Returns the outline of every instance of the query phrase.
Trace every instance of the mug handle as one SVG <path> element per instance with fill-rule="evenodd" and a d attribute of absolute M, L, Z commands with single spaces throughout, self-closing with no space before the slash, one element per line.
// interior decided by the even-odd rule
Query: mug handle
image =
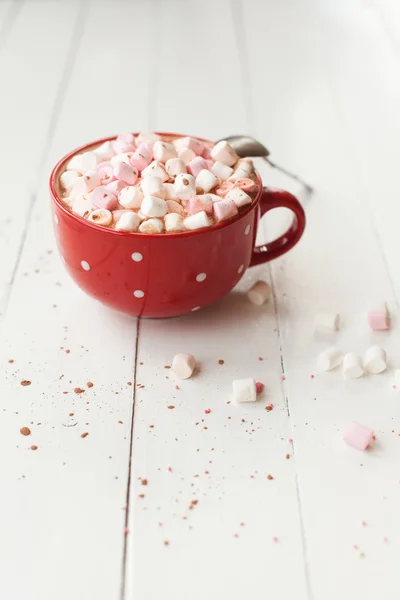
<path fill-rule="evenodd" d="M 293 211 L 294 217 L 291 225 L 286 232 L 278 238 L 267 244 L 254 247 L 250 266 L 258 265 L 276 258 L 287 252 L 300 240 L 305 228 L 305 214 L 303 209 L 298 200 L 290 193 L 284 190 L 264 187 L 261 192 L 260 209 L 260 219 L 269 211 L 276 208 L 284 207 Z"/>

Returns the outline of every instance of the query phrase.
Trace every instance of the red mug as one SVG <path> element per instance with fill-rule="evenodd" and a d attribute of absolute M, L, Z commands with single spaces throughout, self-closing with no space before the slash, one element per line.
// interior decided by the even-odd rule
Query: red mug
<path fill-rule="evenodd" d="M 58 192 L 58 179 L 66 164 L 74 154 L 89 150 L 98 145 L 116 137 L 110 137 L 82 146 L 61 159 L 50 174 L 50 187 L 55 233 L 60 252 L 68 272 L 79 286 L 92 297 L 117 310 L 137 316 L 158 318 L 176 316 L 203 308 L 224 296 L 238 283 L 247 268 L 277 258 L 292 248 L 302 236 L 305 226 L 305 217 L 303 209 L 296 198 L 286 191 L 262 187 L 261 179 L 257 173 L 259 191 L 252 203 L 231 220 L 224 221 L 208 229 L 180 233 L 150 234 L 122 232 L 97 225 L 73 214 L 63 202 Z M 259 219 L 270 210 L 281 207 L 289 208 L 294 214 L 292 224 L 284 234 L 272 242 L 260 247 L 255 246 L 256 235 Z M 177 134 L 163 134 L 159 135 L 177 137 Z"/>

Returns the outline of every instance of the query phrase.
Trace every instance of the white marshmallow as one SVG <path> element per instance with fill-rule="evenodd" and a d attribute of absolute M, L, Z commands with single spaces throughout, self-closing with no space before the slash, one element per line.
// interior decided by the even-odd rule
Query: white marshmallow
<path fill-rule="evenodd" d="M 172 158 L 168 160 L 167 161 L 165 165 L 166 170 L 170 177 L 175 177 L 175 176 L 183 173 L 187 173 L 186 165 L 184 161 L 182 159 L 178 158 Z"/>
<path fill-rule="evenodd" d="M 180 203 L 174 200 L 166 200 L 167 205 L 168 209 L 168 213 L 176 213 L 180 215 L 184 215 L 184 209 Z"/>
<path fill-rule="evenodd" d="M 174 184 L 172 183 L 164 183 L 165 198 L 168 200 L 175 200 L 178 198 L 177 197 Z"/>
<path fill-rule="evenodd" d="M 236 163 L 239 157 L 227 141 L 223 140 L 219 142 L 212 148 L 211 153 L 212 158 L 216 161 L 222 162 L 224 164 L 230 167 Z"/>
<path fill-rule="evenodd" d="M 358 378 L 362 376 L 364 372 L 361 359 L 357 354 L 353 352 L 349 352 L 344 356 L 343 361 L 343 375 L 347 378 Z"/>
<path fill-rule="evenodd" d="M 253 162 L 249 159 L 240 159 L 236 165 L 232 175 L 227 178 L 231 181 L 235 181 L 239 179 L 245 178 L 249 178 L 254 171 L 254 167 Z"/>
<path fill-rule="evenodd" d="M 336 331 L 339 329 L 340 321 L 340 315 L 336 313 L 317 313 L 314 319 L 314 329 L 317 333 L 317 331 L 324 331 L 322 332 L 331 331 Z"/>
<path fill-rule="evenodd" d="M 145 196 L 142 202 L 141 207 L 141 212 L 147 217 L 162 217 L 166 215 L 168 210 L 167 204 L 163 199 L 153 196 Z"/>
<path fill-rule="evenodd" d="M 159 234 L 163 233 L 164 225 L 161 219 L 155 218 L 151 218 L 153 219 L 149 219 L 142 222 L 139 228 L 139 231 L 143 233 L 154 234 Z"/>
<path fill-rule="evenodd" d="M 195 179 L 192 175 L 186 174 L 182 174 L 177 176 L 174 183 L 175 191 L 177 198 L 183 200 L 187 200 L 196 193 L 196 186 Z"/>
<path fill-rule="evenodd" d="M 122 162 L 124 162 L 127 164 L 131 165 L 130 160 L 133 155 L 133 152 L 127 152 L 125 153 L 121 153 L 116 155 L 111 158 L 110 162 L 113 167 Z"/>
<path fill-rule="evenodd" d="M 142 143 L 154 143 L 159 140 L 161 140 L 161 137 L 157 134 L 152 132 L 146 133 L 148 132 L 142 132 L 140 133 L 139 133 L 135 140 L 136 147 L 137 146 L 138 146 Z"/>
<path fill-rule="evenodd" d="M 101 208 L 95 210 L 89 215 L 88 220 L 98 225 L 107 226 L 111 225 L 113 218 L 112 212 L 106 209 Z"/>
<path fill-rule="evenodd" d="M 127 211 L 122 214 L 118 220 L 115 227 L 116 231 L 132 232 L 136 232 L 141 222 L 140 216 L 136 213 L 132 211 Z"/>
<path fill-rule="evenodd" d="M 136 209 L 140 208 L 142 202 L 144 197 L 142 191 L 139 186 L 127 186 L 120 191 L 118 198 L 119 204 L 125 208 L 130 209 Z"/>
<path fill-rule="evenodd" d="M 255 402 L 257 397 L 256 390 L 256 384 L 254 378 L 249 378 L 247 379 L 235 380 L 232 382 L 233 390 L 233 399 L 235 403 L 251 402 Z"/>
<path fill-rule="evenodd" d="M 233 172 L 232 168 L 219 161 L 216 161 L 213 165 L 211 169 L 211 172 L 222 181 L 226 180 L 231 176 Z"/>
<path fill-rule="evenodd" d="M 252 198 L 242 190 L 239 188 L 233 188 L 233 189 L 229 191 L 227 195 L 224 197 L 227 199 L 233 200 L 237 207 L 239 208 L 247 205 L 252 203 Z"/>
<path fill-rule="evenodd" d="M 192 150 L 186 147 L 181 147 L 183 148 L 178 149 L 178 158 L 182 160 L 185 164 L 185 165 L 192 161 L 196 156 L 195 152 Z"/>
<path fill-rule="evenodd" d="M 73 213 L 81 217 L 87 218 L 90 214 L 95 208 L 87 198 L 82 196 L 77 198 L 73 199 L 71 208 Z"/>
<path fill-rule="evenodd" d="M 215 194 L 210 193 L 209 192 L 208 197 L 211 198 L 212 202 L 218 202 L 222 200 L 221 197 Z"/>
<path fill-rule="evenodd" d="M 171 213 L 166 214 L 164 218 L 165 228 L 167 232 L 175 232 L 175 231 L 179 232 L 185 230 L 185 226 L 181 215 L 172 211 Z"/>
<path fill-rule="evenodd" d="M 196 188 L 197 192 L 202 193 L 207 193 L 217 186 L 220 182 L 218 178 L 210 171 L 206 169 L 202 169 L 196 178 L 195 185 L 196 183 Z"/>
<path fill-rule="evenodd" d="M 68 170 L 72 170 L 77 171 L 81 175 L 84 171 L 81 162 L 81 155 L 79 154 L 75 154 L 69 161 L 66 166 L 67 171 Z"/>
<path fill-rule="evenodd" d="M 374 374 L 378 374 L 385 371 L 387 365 L 386 362 L 386 353 L 384 349 L 378 346 L 374 346 L 369 348 L 366 352 L 365 359 L 365 367 L 368 372 Z"/>
<path fill-rule="evenodd" d="M 329 347 L 318 355 L 317 359 L 317 363 L 318 367 L 321 371 L 329 371 L 337 367 L 341 362 L 343 357 L 343 353 L 338 348 L 334 347 Z"/>
<path fill-rule="evenodd" d="M 205 211 L 201 211 L 188 217 L 184 220 L 184 224 L 187 230 L 194 230 L 202 228 L 211 226 L 212 223 L 208 217 Z"/>
<path fill-rule="evenodd" d="M 248 292 L 248 297 L 251 302 L 256 305 L 260 306 L 268 300 L 271 295 L 271 289 L 268 283 L 261 281 L 257 281 Z"/>
<path fill-rule="evenodd" d="M 93 191 L 96 187 L 100 186 L 101 182 L 100 177 L 96 171 L 87 171 L 85 174 L 77 178 L 73 184 L 71 190 L 71 195 L 75 196 L 79 196 Z"/>
<path fill-rule="evenodd" d="M 68 191 L 72 189 L 74 183 L 80 176 L 81 175 L 77 172 L 79 171 L 71 170 L 65 170 L 60 177 L 60 182 L 61 186 L 63 189 Z"/>
<path fill-rule="evenodd" d="M 196 362 L 194 356 L 190 354 L 185 354 L 181 353 L 174 356 L 172 364 L 172 369 L 174 373 L 178 379 L 186 379 L 190 378 L 196 366 Z"/>
<path fill-rule="evenodd" d="M 144 196 L 155 196 L 164 200 L 166 196 L 166 190 L 165 192 L 164 184 L 159 177 L 149 176 L 142 180 L 141 184 L 141 188 Z"/>
<path fill-rule="evenodd" d="M 114 153 L 112 145 L 110 141 L 106 141 L 100 146 L 94 150 L 95 154 L 98 156 L 99 162 L 108 161 L 114 156 Z"/>
<path fill-rule="evenodd" d="M 153 148 L 153 156 L 155 160 L 165 163 L 169 160 L 177 157 L 177 151 L 174 145 L 161 141 L 155 141 Z"/>
<path fill-rule="evenodd" d="M 149 176 L 153 176 L 158 177 L 164 182 L 168 180 L 169 176 L 160 162 L 154 160 L 144 169 L 142 170 L 141 175 L 143 179 Z"/>
<path fill-rule="evenodd" d="M 88 171 L 93 171 L 96 167 L 99 162 L 101 162 L 100 157 L 97 156 L 94 151 L 90 151 L 80 154 L 74 155 L 67 165 L 67 170 L 75 170 L 82 174 L 86 173 Z"/>

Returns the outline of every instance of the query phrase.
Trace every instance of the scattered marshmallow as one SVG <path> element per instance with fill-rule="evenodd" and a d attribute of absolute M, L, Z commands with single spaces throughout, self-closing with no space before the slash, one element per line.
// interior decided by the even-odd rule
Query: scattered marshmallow
<path fill-rule="evenodd" d="M 211 172 L 222 181 L 226 180 L 231 176 L 233 172 L 232 168 L 219 161 L 216 161 L 211 168 Z"/>
<path fill-rule="evenodd" d="M 232 181 L 226 181 L 222 183 L 215 189 L 215 194 L 222 198 L 225 198 L 228 193 L 232 190 L 234 189 L 235 185 Z"/>
<path fill-rule="evenodd" d="M 195 194 L 196 192 L 195 178 L 191 175 L 187 174 L 181 174 L 176 177 L 174 185 L 177 198 L 184 200 L 188 200 L 191 196 Z"/>
<path fill-rule="evenodd" d="M 129 152 L 133 152 L 135 151 L 135 147 L 133 144 L 129 144 L 125 142 L 116 140 L 116 141 L 112 142 L 112 147 L 116 155 L 117 154 L 125 153 Z"/>
<path fill-rule="evenodd" d="M 207 216 L 206 212 L 202 211 L 188 217 L 184 221 L 185 228 L 189 230 L 194 230 L 211 226 L 211 222 Z"/>
<path fill-rule="evenodd" d="M 166 215 L 168 208 L 166 203 L 163 199 L 153 196 L 145 196 L 142 202 L 141 206 L 141 210 L 143 214 L 147 217 L 162 217 Z"/>
<path fill-rule="evenodd" d="M 243 178 L 248 178 L 254 171 L 254 165 L 250 159 L 240 159 L 235 166 L 234 172 L 229 178 L 229 180 L 235 182 Z"/>
<path fill-rule="evenodd" d="M 185 230 L 185 226 L 181 215 L 176 212 L 170 212 L 164 216 L 165 231 L 169 232 L 179 232 Z"/>
<path fill-rule="evenodd" d="M 202 169 L 196 178 L 195 185 L 196 183 L 196 189 L 200 194 L 209 192 L 219 184 L 219 180 L 217 176 L 216 176 L 210 171 L 206 169 Z"/>
<path fill-rule="evenodd" d="M 130 211 L 124 211 L 116 223 L 115 228 L 117 231 L 132 232 L 136 232 L 141 222 L 141 218 L 137 213 Z"/>
<path fill-rule="evenodd" d="M 362 450 L 366 450 L 371 443 L 373 439 L 373 432 L 366 427 L 355 422 L 353 422 L 343 435 L 343 440 L 349 445 L 357 449 Z"/>
<path fill-rule="evenodd" d="M 237 187 L 243 190 L 244 192 L 249 193 L 253 192 L 257 189 L 257 185 L 254 180 L 253 180 L 249 178 L 242 178 L 235 181 L 235 187 Z"/>
<path fill-rule="evenodd" d="M 112 157 L 109 162 L 114 168 L 117 164 L 124 163 L 125 163 L 129 165 L 131 164 L 131 160 L 133 156 L 133 152 L 128 152 L 126 153 L 120 153 Z"/>
<path fill-rule="evenodd" d="M 65 170 L 60 177 L 60 182 L 63 189 L 68 191 L 72 189 L 73 185 L 75 182 L 80 176 L 79 172 L 74 170 Z"/>
<path fill-rule="evenodd" d="M 164 183 L 165 198 L 168 200 L 175 200 L 178 198 L 177 197 L 175 189 L 175 185 L 172 183 Z"/>
<path fill-rule="evenodd" d="M 139 209 L 143 200 L 143 193 L 139 186 L 125 186 L 121 191 L 118 196 L 118 200 L 120 205 L 127 209 Z"/>
<path fill-rule="evenodd" d="M 138 170 L 130 164 L 124 163 L 126 162 L 121 162 L 114 166 L 113 173 L 116 179 L 121 180 L 130 185 L 134 185 L 138 178 Z"/>
<path fill-rule="evenodd" d="M 164 167 L 159 161 L 153 160 L 141 173 L 142 178 L 150 176 L 155 176 L 160 178 L 164 183 L 170 178 Z"/>
<path fill-rule="evenodd" d="M 158 218 L 150 218 L 150 219 L 143 221 L 140 226 L 139 229 L 140 232 L 150 234 L 159 234 L 163 233 L 164 227 L 163 221 Z"/>
<path fill-rule="evenodd" d="M 74 196 L 79 196 L 90 192 L 100 185 L 101 181 L 99 176 L 96 171 L 87 171 L 85 174 L 77 178 L 74 182 L 71 189 L 71 194 Z"/>
<path fill-rule="evenodd" d="M 100 208 L 95 210 L 89 215 L 88 220 L 98 225 L 105 226 L 110 226 L 113 220 L 113 215 L 111 211 L 107 209 Z"/>
<path fill-rule="evenodd" d="M 155 160 L 161 162 L 165 163 L 169 160 L 177 157 L 177 151 L 174 145 L 166 142 L 160 141 L 155 141 L 153 148 L 153 156 Z"/>
<path fill-rule="evenodd" d="M 221 200 L 217 195 L 218 201 L 214 201 L 212 198 L 213 204 L 213 214 L 216 222 L 219 222 L 233 218 L 234 216 L 238 214 L 238 209 L 235 203 L 231 200 Z"/>
<path fill-rule="evenodd" d="M 105 185 L 111 182 L 115 179 L 111 162 L 102 162 L 97 166 L 96 170 L 100 178 L 101 184 Z"/>
<path fill-rule="evenodd" d="M 250 378 L 247 379 L 235 380 L 232 382 L 233 390 L 233 399 L 235 403 L 251 402 L 255 402 L 257 396 L 256 387 L 256 383 L 254 379 Z"/>
<path fill-rule="evenodd" d="M 349 352 L 344 356 L 343 361 L 343 375 L 347 378 L 358 378 L 362 376 L 364 372 L 361 359 L 357 354 L 353 352 Z"/>
<path fill-rule="evenodd" d="M 233 200 L 238 208 L 240 208 L 247 205 L 252 203 L 252 198 L 242 190 L 238 188 L 234 188 L 226 194 L 226 199 L 228 199 Z"/>
<path fill-rule="evenodd" d="M 219 161 L 228 166 L 231 167 L 237 162 L 239 157 L 227 141 L 224 140 L 219 142 L 212 148 L 211 152 L 211 156 L 215 161 Z"/>
<path fill-rule="evenodd" d="M 384 371 L 387 365 L 386 360 L 386 353 L 384 349 L 378 346 L 374 346 L 369 348 L 366 352 L 365 359 L 365 367 L 368 372 L 374 374 L 378 374 Z"/>
<path fill-rule="evenodd" d="M 129 185 L 128 184 L 120 180 L 115 180 L 105 186 L 107 190 L 113 193 L 114 195 L 119 196 L 120 192 L 125 188 Z"/>
<path fill-rule="evenodd" d="M 103 186 L 99 186 L 91 192 L 89 197 L 91 204 L 97 208 L 102 209 L 106 209 L 111 211 L 117 208 L 118 202 L 117 197 L 113 193 L 109 191 Z"/>
<path fill-rule="evenodd" d="M 268 301 L 271 295 L 271 287 L 267 282 L 263 281 L 257 281 L 251 288 L 248 292 L 248 297 L 250 301 L 254 304 L 259 306 L 263 305 L 267 301 Z"/>
<path fill-rule="evenodd" d="M 336 331 L 339 329 L 340 321 L 340 315 L 336 313 L 317 313 L 314 320 L 314 331 Z"/>
<path fill-rule="evenodd" d="M 181 353 L 174 356 L 172 363 L 172 369 L 178 379 L 187 379 L 191 377 L 195 368 L 196 364 L 195 359 L 193 355 Z"/>
<path fill-rule="evenodd" d="M 133 154 L 130 159 L 130 164 L 135 167 L 139 171 L 143 171 L 152 161 L 152 152 L 147 148 L 146 144 L 141 144 Z"/>
<path fill-rule="evenodd" d="M 206 160 L 199 156 L 196 156 L 195 158 L 186 165 L 187 172 L 195 178 L 199 175 L 200 171 L 204 169 L 208 170 L 208 166 Z"/>
<path fill-rule="evenodd" d="M 204 211 L 209 214 L 213 214 L 213 203 L 211 199 L 208 194 L 198 195 L 200 196 L 195 195 L 190 197 L 188 202 L 186 206 L 186 211 L 188 215 L 193 215 L 200 212 Z"/>
<path fill-rule="evenodd" d="M 110 141 L 106 141 L 94 151 L 98 158 L 99 162 L 104 161 L 108 161 L 113 157 L 114 153 L 112 145 Z"/>
<path fill-rule="evenodd" d="M 178 158 L 182 160 L 185 164 L 186 165 L 193 160 L 196 156 L 196 154 L 190 149 L 186 147 L 184 148 L 178 149 Z"/>
<path fill-rule="evenodd" d="M 144 196 L 154 196 L 165 200 L 166 192 L 163 181 L 158 177 L 153 176 L 149 176 L 142 180 L 141 184 L 141 188 Z"/>
<path fill-rule="evenodd" d="M 116 140 L 121 143 L 132 146 L 134 145 L 135 141 L 134 135 L 131 133 L 122 133 L 117 136 Z"/>
<path fill-rule="evenodd" d="M 177 139 L 173 141 L 175 147 L 178 151 L 184 148 L 188 148 L 196 155 L 202 155 L 205 149 L 204 143 L 197 139 L 192 137 L 187 136 L 183 137 Z"/>
<path fill-rule="evenodd" d="M 167 208 L 168 209 L 168 213 L 175 213 L 180 215 L 184 215 L 184 210 L 182 206 L 177 202 L 173 200 L 166 200 Z"/>
<path fill-rule="evenodd" d="M 93 205 L 87 199 L 83 197 L 78 197 L 74 199 L 71 208 L 72 212 L 76 215 L 84 218 L 88 218 L 90 214 L 94 209 Z"/>
<path fill-rule="evenodd" d="M 184 174 L 187 173 L 186 165 L 184 161 L 180 158 L 172 158 L 168 160 L 167 159 L 165 166 L 166 170 L 170 177 L 175 177 L 180 174 Z"/>
<path fill-rule="evenodd" d="M 317 363 L 318 367 L 321 371 L 329 371 L 337 367 L 341 363 L 343 356 L 342 351 L 335 347 L 329 347 L 318 355 L 317 359 Z"/>
<path fill-rule="evenodd" d="M 388 330 L 390 327 L 390 317 L 388 311 L 387 306 L 385 302 L 381 302 L 371 306 L 367 313 L 368 321 L 370 328 L 375 331 L 379 331 Z"/>
<path fill-rule="evenodd" d="M 135 140 L 135 142 L 136 146 L 140 146 L 143 143 L 148 143 L 153 144 L 157 141 L 161 140 L 161 137 L 157 134 L 152 132 L 150 133 L 142 132 L 140 133 L 139 133 Z"/>

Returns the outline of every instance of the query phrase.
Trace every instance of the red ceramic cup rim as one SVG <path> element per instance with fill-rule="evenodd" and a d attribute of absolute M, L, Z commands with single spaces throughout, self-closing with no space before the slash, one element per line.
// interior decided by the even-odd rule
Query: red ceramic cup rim
<path fill-rule="evenodd" d="M 81 152 L 90 150 L 93 146 L 98 146 L 105 142 L 115 140 L 117 136 L 110 136 L 88 143 L 77 148 L 66 155 L 56 164 L 51 173 L 49 185 L 52 198 L 59 208 L 71 218 L 89 227 L 110 235 L 141 238 L 146 237 L 169 237 L 180 237 L 206 234 L 224 228 L 245 217 L 259 202 L 262 190 L 262 182 L 257 170 L 256 172 L 257 182 L 259 187 L 257 195 L 250 205 L 233 218 L 216 224 L 208 228 L 178 233 L 174 232 L 170 233 L 156 234 L 128 232 L 119 231 L 93 223 L 84 218 L 74 214 L 65 204 L 59 196 L 57 192 L 57 183 L 59 175 L 67 162 L 76 154 Z M 182 134 L 155 132 L 162 136 L 181 137 Z M 214 143 L 205 139 L 194 136 L 193 137 L 207 143 Z M 138 133 L 133 134 L 138 136 Z"/>

